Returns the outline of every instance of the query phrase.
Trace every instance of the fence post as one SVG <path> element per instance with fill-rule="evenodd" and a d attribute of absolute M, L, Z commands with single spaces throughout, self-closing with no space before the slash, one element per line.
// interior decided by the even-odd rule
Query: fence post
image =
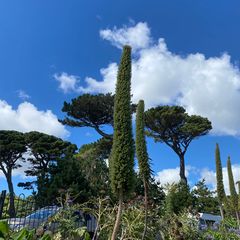
<path fill-rule="evenodd" d="M 0 199 L 0 220 L 2 217 L 3 212 L 5 197 L 6 199 L 6 190 L 4 190 L 1 192 Z"/>

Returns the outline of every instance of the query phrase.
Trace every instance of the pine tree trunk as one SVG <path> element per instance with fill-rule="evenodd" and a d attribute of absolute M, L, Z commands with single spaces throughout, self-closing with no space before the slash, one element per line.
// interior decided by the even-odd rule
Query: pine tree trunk
<path fill-rule="evenodd" d="M 6 174 L 8 175 L 6 176 L 9 192 L 9 208 L 8 210 L 10 218 L 11 218 L 15 217 L 16 213 L 15 212 L 14 195 L 13 185 L 11 176 L 11 172 Z"/>
<path fill-rule="evenodd" d="M 184 155 L 181 155 L 179 156 L 180 160 L 180 177 L 181 181 L 187 184 L 187 179 L 185 175 L 185 164 Z"/>
<path fill-rule="evenodd" d="M 122 211 L 123 205 L 123 195 L 122 188 L 119 193 L 119 202 L 117 215 L 114 227 L 111 238 L 111 240 L 116 240 L 117 235 L 120 225 Z"/>
<path fill-rule="evenodd" d="M 146 235 L 147 229 L 148 212 L 148 187 L 147 182 L 144 178 L 144 196 L 145 212 L 145 218 L 144 225 L 144 229 L 142 237 L 142 240 L 144 240 Z"/>

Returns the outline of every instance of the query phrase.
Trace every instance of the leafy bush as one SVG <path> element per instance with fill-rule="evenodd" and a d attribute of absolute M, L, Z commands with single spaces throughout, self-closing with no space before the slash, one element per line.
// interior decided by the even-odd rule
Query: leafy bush
<path fill-rule="evenodd" d="M 163 225 L 162 223 L 165 239 L 170 240 L 203 240 L 203 234 L 199 231 L 198 224 L 198 220 L 193 214 L 189 213 L 190 212 L 186 210 L 177 215 L 175 214 L 167 215 L 162 219 Z"/>
<path fill-rule="evenodd" d="M 8 225 L 7 221 L 0 221 L 0 239 L 3 240 L 33 240 L 37 239 L 42 240 L 51 240 L 51 239 L 50 235 L 46 234 L 39 238 L 37 237 L 34 228 L 33 230 L 21 229 L 20 231 L 16 232 L 11 231 Z"/>
<path fill-rule="evenodd" d="M 88 232 L 87 231 L 87 227 L 84 226 L 84 221 L 83 217 L 75 213 L 79 212 L 79 208 L 78 204 L 73 206 L 69 206 L 71 207 L 61 209 L 57 214 L 50 219 L 48 223 L 49 225 L 53 224 L 57 224 L 57 232 L 54 236 L 53 238 L 56 239 L 72 240 L 76 239 L 81 240 L 90 240 L 90 236 Z"/>
<path fill-rule="evenodd" d="M 222 221 L 219 227 L 220 228 L 216 230 L 208 229 L 204 234 L 205 239 L 210 240 L 240 240 L 240 230 L 238 229 L 238 225 L 236 220 L 233 218 L 227 218 Z"/>

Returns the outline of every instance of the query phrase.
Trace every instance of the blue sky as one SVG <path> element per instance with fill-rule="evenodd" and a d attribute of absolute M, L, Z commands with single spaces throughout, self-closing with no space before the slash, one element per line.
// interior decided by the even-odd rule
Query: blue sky
<path fill-rule="evenodd" d="M 206 178 L 208 183 L 214 188 L 214 151 L 216 141 L 220 144 L 222 159 L 224 167 L 228 155 L 231 156 L 236 178 L 240 178 L 239 158 L 240 154 L 239 128 L 240 116 L 238 109 L 240 78 L 239 62 L 240 50 L 239 46 L 240 38 L 239 26 L 240 14 L 240 1 L 205 1 L 178 0 L 140 1 L 116 1 L 104 0 L 100 1 L 58 0 L 26 1 L 9 0 L 0 2 L 0 129 L 13 129 L 21 131 L 40 130 L 63 137 L 80 146 L 93 141 L 100 137 L 90 129 L 78 129 L 64 128 L 55 120 L 63 116 L 61 110 L 63 101 L 67 101 L 85 92 L 95 93 L 113 91 L 117 66 L 121 53 L 120 48 L 125 43 L 133 45 L 133 102 L 143 97 L 148 108 L 159 104 L 183 104 L 190 114 L 198 114 L 208 117 L 213 123 L 214 129 L 212 135 L 195 140 L 190 146 L 186 156 L 186 163 L 189 174 L 189 179 L 192 184 L 202 177 Z M 162 144 L 156 144 L 148 139 L 148 147 L 153 169 L 162 182 L 175 180 L 178 174 L 178 159 L 173 152 Z M 0 177 L 0 190 L 6 187 L 4 178 Z M 19 171 L 14 178 L 15 183 L 21 179 Z M 18 188 L 17 193 L 22 191 Z"/>

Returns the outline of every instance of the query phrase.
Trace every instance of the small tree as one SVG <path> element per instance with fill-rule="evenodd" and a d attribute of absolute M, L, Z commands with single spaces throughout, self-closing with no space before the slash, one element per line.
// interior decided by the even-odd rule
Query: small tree
<path fill-rule="evenodd" d="M 70 193 L 73 197 L 75 203 L 81 203 L 85 202 L 94 197 L 93 191 L 89 181 L 86 179 L 85 175 L 82 170 L 82 166 L 80 161 L 76 159 L 70 153 L 69 157 L 67 154 L 65 157 L 58 160 L 58 164 L 56 166 L 52 166 L 50 171 L 51 175 L 51 179 L 50 179 L 48 187 L 44 193 L 44 198 L 46 195 L 45 203 L 48 202 L 52 204 L 56 202 L 57 198 L 62 198 L 65 194 Z"/>
<path fill-rule="evenodd" d="M 190 116 L 188 115 L 183 107 L 179 106 L 159 106 L 155 108 L 152 108 L 145 112 L 145 121 L 149 136 L 154 138 L 155 142 L 163 142 L 173 149 L 173 150 L 178 156 L 180 160 L 180 177 L 183 182 L 187 183 L 187 179 L 185 175 L 185 161 L 184 157 L 187 150 L 191 142 L 198 137 L 205 135 L 210 131 L 212 127 L 210 121 L 206 118 L 199 116 L 194 115 Z"/>
<path fill-rule="evenodd" d="M 134 143 L 132 133 L 131 101 L 131 96 L 130 91 L 131 87 L 131 47 L 125 46 L 123 50 L 121 61 L 119 67 L 117 79 L 116 90 L 114 101 L 114 128 L 113 143 L 110 160 L 110 173 L 111 185 L 113 193 L 117 196 L 119 203 L 117 216 L 111 238 L 112 240 L 116 239 L 120 224 L 122 209 L 123 199 L 131 192 L 133 187 L 134 171 L 133 169 L 134 165 Z"/>
<path fill-rule="evenodd" d="M 166 200 L 166 212 L 170 215 L 174 214 L 173 213 L 177 214 L 184 210 L 184 209 L 188 208 L 193 205 L 193 198 L 191 193 L 190 192 L 189 186 L 185 183 L 181 181 L 179 183 L 170 185 L 170 186 L 167 193 Z"/>
<path fill-rule="evenodd" d="M 224 217 L 223 206 L 224 203 L 226 203 L 226 196 L 224 188 L 223 180 L 222 167 L 220 155 L 219 145 L 217 143 L 216 146 L 215 155 L 216 167 L 216 171 L 217 189 L 217 193 L 220 209 L 221 215 L 223 220 Z"/>
<path fill-rule="evenodd" d="M 6 178 L 8 186 L 9 192 L 10 201 L 9 204 L 9 213 L 10 217 L 14 217 L 15 216 L 14 195 L 14 189 L 12 181 L 12 174 L 13 170 L 21 167 L 21 163 L 20 165 L 21 160 L 24 160 L 23 155 L 26 151 L 26 146 L 25 141 L 24 134 L 16 131 L 6 131 L 2 130 L 1 132 L 0 130 L 0 169 L 3 173 Z"/>
<path fill-rule="evenodd" d="M 144 186 L 145 207 L 145 222 L 144 231 L 142 237 L 142 239 L 144 239 L 146 234 L 147 228 L 147 221 L 148 201 L 148 192 L 149 180 L 151 176 L 151 172 L 148 154 L 147 151 L 144 128 L 145 128 L 144 115 L 144 101 L 140 100 L 137 107 L 136 124 L 136 153 L 138 161 L 140 172 L 140 174 L 142 178 Z"/>
<path fill-rule="evenodd" d="M 102 138 L 95 142 L 88 144 L 83 145 L 80 149 L 78 154 L 76 154 L 76 158 L 79 162 L 81 166 L 82 173 L 89 183 L 93 193 L 93 196 L 98 197 L 102 197 L 110 194 L 109 177 L 109 172 L 107 164 L 112 145 L 112 141 L 106 138 Z"/>
<path fill-rule="evenodd" d="M 206 212 L 215 214 L 219 213 L 218 202 L 217 198 L 215 197 L 214 196 L 214 191 L 211 191 L 207 186 L 205 182 L 205 179 L 198 181 L 197 183 L 192 191 L 192 194 L 194 199 L 194 203 L 195 209 L 199 212 Z"/>
<path fill-rule="evenodd" d="M 231 202 L 231 206 L 232 210 L 236 213 L 236 216 L 238 223 L 239 226 L 239 221 L 238 204 L 238 196 L 235 188 L 234 179 L 232 171 L 232 169 L 230 157 L 228 157 L 227 164 L 228 175 L 229 181 L 230 197 Z"/>
<path fill-rule="evenodd" d="M 28 159 L 31 165 L 29 169 L 25 171 L 27 176 L 37 176 L 37 182 L 31 182 L 37 184 L 38 193 L 37 196 L 37 200 L 40 205 L 44 205 L 46 202 L 46 197 L 47 189 L 50 183 L 50 177 L 51 175 L 50 170 L 51 166 L 56 166 L 60 158 L 64 158 L 65 155 L 71 153 L 75 153 L 76 149 L 76 145 L 72 144 L 54 136 L 43 133 L 32 131 L 33 132 L 26 133 L 25 136 L 26 141 L 29 152 L 30 157 Z M 25 185 L 21 183 L 21 186 L 25 186 L 29 187 L 29 182 Z"/>

